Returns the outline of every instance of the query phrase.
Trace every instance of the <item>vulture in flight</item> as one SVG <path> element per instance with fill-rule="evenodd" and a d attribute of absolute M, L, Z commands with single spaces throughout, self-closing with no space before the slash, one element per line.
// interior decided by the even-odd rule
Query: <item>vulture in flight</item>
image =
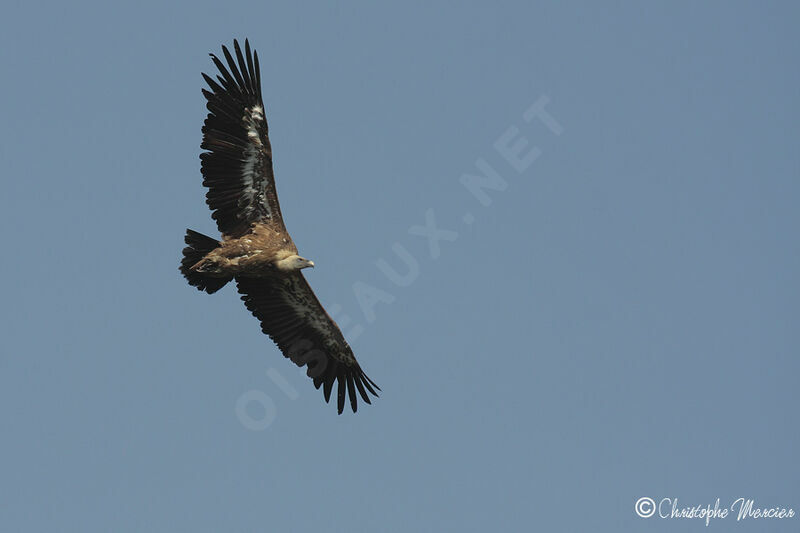
<path fill-rule="evenodd" d="M 357 411 L 357 395 L 369 404 L 371 395 L 377 396 L 378 386 L 365 375 L 339 328 L 320 303 L 300 270 L 315 264 L 300 255 L 284 224 L 275 188 L 270 141 L 262 96 L 258 57 L 246 40 L 243 54 L 238 42 L 234 40 L 234 58 L 226 47 L 222 47 L 225 63 L 212 53 L 212 59 L 219 72 L 216 80 L 203 73 L 210 90 L 203 89 L 209 112 L 203 126 L 201 169 L 208 192 L 205 197 L 222 236 L 220 241 L 191 230 L 187 230 L 180 271 L 192 286 L 211 295 L 234 279 L 247 309 L 260 321 L 262 330 L 275 342 L 283 354 L 299 366 L 307 365 L 307 373 L 318 390 L 322 386 L 325 400 L 329 403 L 333 387 L 336 382 L 338 413 L 342 413 L 347 397 L 353 412 Z"/>

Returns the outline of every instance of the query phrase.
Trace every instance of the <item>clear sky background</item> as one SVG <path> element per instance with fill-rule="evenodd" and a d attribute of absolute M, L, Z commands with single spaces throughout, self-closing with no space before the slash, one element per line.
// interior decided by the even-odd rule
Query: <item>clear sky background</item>
<path fill-rule="evenodd" d="M 637 498 L 678 498 L 680 507 L 754 498 L 757 506 L 800 508 L 798 313 L 800 150 L 798 6 L 792 2 L 545 3 L 413 2 L 395 3 L 147 2 L 8 3 L 0 23 L 3 113 L 0 134 L 3 298 L 0 343 L 0 531 L 388 531 L 699 531 L 701 520 L 642 519 L 633 512 Z M 188 286 L 177 271 L 186 227 L 216 236 L 199 173 L 200 129 L 205 113 L 200 72 L 214 71 L 207 53 L 246 36 L 259 52 L 280 200 L 293 240 L 318 267 L 306 275 L 323 303 L 336 314 L 365 370 L 384 390 L 374 405 L 340 416 L 268 340 L 231 286 L 211 297 Z M 716 531 L 798 531 L 800 515 L 789 521 L 715 521 Z M 475 195 L 460 181 L 489 165 L 506 187 Z M 426 212 L 447 235 L 433 247 L 412 228 L 426 225 Z M 523 113 L 538 101 L 550 115 L 550 123 Z M 501 147 L 516 145 L 525 158 L 514 167 Z M 366 287 L 378 299 L 368 306 L 356 296 Z"/>

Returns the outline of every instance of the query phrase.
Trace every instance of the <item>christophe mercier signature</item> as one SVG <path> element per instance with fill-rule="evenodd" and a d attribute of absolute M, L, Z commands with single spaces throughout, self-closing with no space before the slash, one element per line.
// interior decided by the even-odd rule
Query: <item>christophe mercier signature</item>
<path fill-rule="evenodd" d="M 723 507 L 718 497 L 714 504 L 687 506 L 682 505 L 677 498 L 664 498 L 659 501 L 657 511 L 660 518 L 690 518 L 705 519 L 706 525 L 713 519 L 723 519 L 734 516 L 737 521 L 749 519 L 786 519 L 795 517 L 795 511 L 791 508 L 777 506 L 773 507 L 766 507 L 756 504 L 755 499 L 738 498 L 732 501 L 728 507 Z"/>

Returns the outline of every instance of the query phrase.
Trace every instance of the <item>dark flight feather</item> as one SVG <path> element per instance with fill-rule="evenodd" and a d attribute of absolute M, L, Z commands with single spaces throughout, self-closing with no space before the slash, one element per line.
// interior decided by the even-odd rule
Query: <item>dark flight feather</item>
<path fill-rule="evenodd" d="M 251 56 L 249 42 L 245 43 L 246 55 L 242 54 L 238 41 L 234 41 L 235 60 L 226 46 L 222 46 L 225 63 L 215 55 L 210 55 L 220 74 L 216 81 L 206 74 L 202 75 L 211 90 L 203 90 L 209 113 L 204 124 L 202 148 L 207 151 L 201 154 L 201 170 L 204 177 L 204 185 L 208 187 L 207 200 L 220 231 L 226 237 L 239 237 L 248 232 L 253 223 L 273 224 L 278 231 L 286 232 L 275 189 L 271 147 L 268 136 L 268 127 L 260 87 L 260 71 L 257 56 Z M 231 197 L 231 192 L 236 195 L 235 202 Z"/>
<path fill-rule="evenodd" d="M 322 386 L 326 402 L 330 401 L 333 384 L 337 381 L 337 409 L 341 415 L 348 395 L 353 412 L 357 412 L 356 389 L 367 404 L 372 403 L 363 388 L 378 396 L 375 389 L 380 390 L 363 372 L 335 322 L 325 311 L 301 273 L 297 272 L 287 276 L 259 278 L 238 276 L 236 280 L 238 289 L 246 306 L 261 323 L 262 329 L 278 346 L 284 355 L 300 366 L 309 365 L 307 374 L 314 377 L 314 385 L 318 389 Z"/>

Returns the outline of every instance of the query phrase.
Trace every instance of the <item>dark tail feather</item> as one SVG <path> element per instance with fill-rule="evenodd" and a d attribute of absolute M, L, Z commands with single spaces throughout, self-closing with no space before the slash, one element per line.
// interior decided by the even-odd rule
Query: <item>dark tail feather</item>
<path fill-rule="evenodd" d="M 188 228 L 185 238 L 185 242 L 188 246 L 183 249 L 183 258 L 181 262 L 180 270 L 184 277 L 188 280 L 189 284 L 196 287 L 200 290 L 211 294 L 219 290 L 233 278 L 231 277 L 214 277 L 191 270 L 191 267 L 201 260 L 207 253 L 220 246 L 219 242 L 209 237 L 189 229 Z"/>

